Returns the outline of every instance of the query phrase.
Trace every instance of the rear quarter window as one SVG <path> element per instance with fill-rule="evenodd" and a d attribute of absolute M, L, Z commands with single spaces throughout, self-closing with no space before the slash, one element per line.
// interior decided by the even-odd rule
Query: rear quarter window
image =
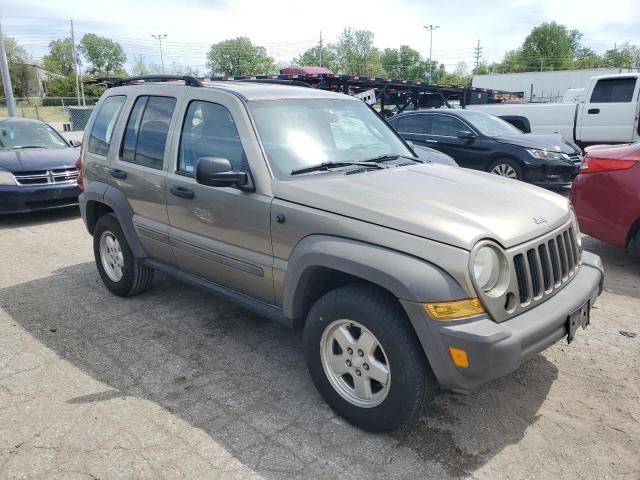
<path fill-rule="evenodd" d="M 107 97 L 101 105 L 91 129 L 87 147 L 88 152 L 98 155 L 105 156 L 107 155 L 116 123 L 127 96 L 122 95 Z"/>

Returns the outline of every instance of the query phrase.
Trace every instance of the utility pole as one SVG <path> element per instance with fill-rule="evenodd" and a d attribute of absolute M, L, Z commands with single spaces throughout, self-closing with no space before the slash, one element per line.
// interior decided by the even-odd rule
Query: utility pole
<path fill-rule="evenodd" d="M 543 72 L 544 62 L 544 58 L 541 58 L 540 61 L 540 72 Z"/>
<path fill-rule="evenodd" d="M 163 75 L 165 72 L 163 56 L 162 44 L 162 40 L 166 38 L 168 34 L 152 34 L 151 36 L 157 40 L 158 40 L 159 44 L 161 60 L 161 65 Z"/>
<path fill-rule="evenodd" d="M 430 34 L 429 55 L 429 82 L 433 81 L 432 80 L 432 43 L 433 31 L 441 27 L 435 25 L 435 26 L 430 24 L 431 25 L 425 26 L 423 27 L 428 30 Z"/>
<path fill-rule="evenodd" d="M 319 66 L 322 67 L 322 52 L 323 46 L 322 31 L 320 31 L 319 46 Z"/>
<path fill-rule="evenodd" d="M 74 31 L 73 21 L 71 18 L 70 23 L 70 30 L 72 42 L 72 54 L 74 65 L 75 81 L 76 89 L 77 105 L 80 105 L 80 86 L 79 71 L 78 58 L 76 48 L 75 38 Z"/>
<path fill-rule="evenodd" d="M 479 66 L 479 62 L 481 57 L 482 52 L 482 48 L 480 45 L 480 40 L 478 40 L 476 49 L 475 50 L 475 54 L 474 54 L 476 62 L 475 61 L 476 73 Z"/>
<path fill-rule="evenodd" d="M 4 42 L 4 34 L 2 33 L 1 24 L 0 25 L 0 70 L 8 111 L 9 117 L 16 117 L 16 111 L 9 69 L 6 54 Z"/>

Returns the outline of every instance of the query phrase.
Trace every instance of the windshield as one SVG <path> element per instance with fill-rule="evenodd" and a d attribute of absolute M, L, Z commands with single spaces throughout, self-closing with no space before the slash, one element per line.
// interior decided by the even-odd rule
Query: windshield
<path fill-rule="evenodd" d="M 39 148 L 65 148 L 68 146 L 55 130 L 46 124 L 38 122 L 14 122 L 4 122 L 0 123 L 0 149 Z"/>
<path fill-rule="evenodd" d="M 479 131 L 484 135 L 490 137 L 494 137 L 506 135 L 522 134 L 523 132 L 507 122 L 495 116 L 482 112 L 477 112 L 466 110 L 461 116 L 462 118 L 470 123 Z"/>
<path fill-rule="evenodd" d="M 385 122 L 377 116 L 362 102 L 350 100 L 316 99 L 296 100 L 261 101 L 251 102 L 250 107 L 261 140 L 273 172 L 276 177 L 289 176 L 292 171 L 326 162 L 360 162 L 387 155 L 406 156 L 414 156 Z"/>

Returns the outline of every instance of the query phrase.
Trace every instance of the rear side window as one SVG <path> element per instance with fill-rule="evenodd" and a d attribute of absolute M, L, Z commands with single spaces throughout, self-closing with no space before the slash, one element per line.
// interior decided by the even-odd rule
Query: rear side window
<path fill-rule="evenodd" d="M 87 148 L 88 152 L 103 156 L 107 155 L 115 125 L 118 117 L 126 98 L 125 96 L 111 96 L 104 100 L 98 112 L 90 133 Z"/>
<path fill-rule="evenodd" d="M 165 149 L 171 119 L 177 99 L 170 97 L 142 96 L 137 98 L 128 120 L 121 149 L 121 160 L 156 169 L 162 169 Z"/>
<path fill-rule="evenodd" d="M 235 123 L 229 111 L 224 107 L 218 104 L 201 101 L 192 101 L 189 105 L 182 129 L 178 167 L 178 171 L 192 175 L 198 159 L 204 157 L 220 157 L 229 160 L 234 171 L 248 171 L 248 165 Z"/>
<path fill-rule="evenodd" d="M 598 80 L 591 96 L 590 103 L 622 103 L 631 102 L 636 82 L 636 78 L 613 78 L 609 79 Z"/>
<path fill-rule="evenodd" d="M 464 130 L 470 130 L 461 121 L 454 117 L 446 115 L 434 115 L 432 119 L 432 126 L 431 131 L 433 135 L 456 137 L 459 131 Z"/>
<path fill-rule="evenodd" d="M 426 130 L 425 126 L 429 118 L 425 115 L 408 115 L 398 119 L 396 128 L 398 132 L 403 133 L 420 134 L 424 134 Z"/>

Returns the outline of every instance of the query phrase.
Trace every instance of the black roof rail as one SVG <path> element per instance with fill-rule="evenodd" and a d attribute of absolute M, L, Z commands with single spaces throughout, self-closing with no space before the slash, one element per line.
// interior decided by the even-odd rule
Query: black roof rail
<path fill-rule="evenodd" d="M 239 79 L 238 82 L 256 83 L 271 84 L 276 84 L 285 85 L 296 86 L 300 87 L 313 88 L 309 83 L 299 80 L 287 79 Z"/>
<path fill-rule="evenodd" d="M 156 75 L 144 75 L 127 77 L 110 79 L 107 83 L 109 88 L 132 84 L 139 83 L 156 82 L 183 81 L 186 86 L 203 87 L 203 83 L 198 79 L 192 76 L 184 75 L 172 75 L 158 74 Z"/>

